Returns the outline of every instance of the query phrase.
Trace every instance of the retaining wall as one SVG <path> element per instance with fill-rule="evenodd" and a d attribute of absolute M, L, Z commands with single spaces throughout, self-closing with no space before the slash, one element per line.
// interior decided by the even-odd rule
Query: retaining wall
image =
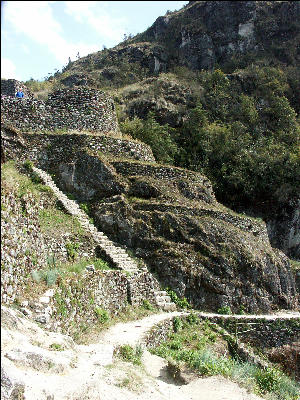
<path fill-rule="evenodd" d="M 17 159 L 22 162 L 28 159 L 32 161 L 38 161 L 38 164 L 41 168 L 48 169 L 49 165 L 53 163 L 65 162 L 71 153 L 76 159 L 76 153 L 84 151 L 97 155 L 104 155 L 108 157 L 113 157 L 126 158 L 150 162 L 156 162 L 150 147 L 145 144 L 125 139 L 120 139 L 102 135 L 98 136 L 83 134 L 33 134 L 22 134 L 23 144 L 21 149 L 17 136 L 15 139 L 2 128 L 2 148 L 6 159 Z"/>
<path fill-rule="evenodd" d="M 299 334 L 300 328 L 300 322 L 299 318 L 293 317 L 289 319 L 281 318 L 273 319 L 256 319 L 250 316 L 244 316 L 242 325 L 239 325 L 239 331 L 244 330 L 244 335 L 236 335 L 236 323 L 242 322 L 233 317 L 223 316 L 221 315 L 217 317 L 204 316 L 196 313 L 200 320 L 204 321 L 208 320 L 212 323 L 212 327 L 227 340 L 232 350 L 239 356 L 241 360 L 250 362 L 261 367 L 266 367 L 267 363 L 246 347 L 245 343 L 250 343 L 261 348 L 281 346 L 295 341 Z M 174 332 L 174 319 L 179 318 L 183 321 L 187 321 L 187 316 L 181 316 L 177 317 L 173 317 L 162 322 L 153 327 L 142 340 L 148 348 L 155 348 L 168 339 L 170 333 Z"/>
<path fill-rule="evenodd" d="M 42 209 L 50 204 L 55 205 L 51 193 L 47 194 L 38 201 L 31 193 L 18 197 L 16 193 L 7 193 L 7 187 L 1 197 L 2 202 L 1 213 L 1 243 L 2 247 L 1 262 L 2 273 L 1 302 L 7 304 L 18 303 L 30 296 L 27 286 L 33 282 L 32 272 L 47 269 L 53 269 L 54 265 L 49 265 L 49 255 L 54 255 L 56 262 L 68 262 L 67 242 L 78 244 L 77 254 L 79 259 L 95 257 L 97 245 L 90 235 L 77 233 L 67 229 L 57 237 L 48 236 L 42 232 L 39 222 L 39 214 Z M 70 332 L 76 323 L 90 323 L 97 320 L 96 306 L 107 310 L 112 314 L 116 314 L 129 304 L 136 306 L 142 305 L 146 298 L 151 304 L 156 304 L 155 290 L 159 289 L 158 284 L 149 272 L 141 272 L 130 275 L 118 270 L 108 270 L 106 271 L 85 271 L 82 275 L 74 274 L 67 278 L 58 278 L 57 284 L 53 286 L 54 294 L 50 302 L 44 306 L 50 310 L 51 320 L 49 327 L 62 329 L 66 332 Z M 39 322 L 50 322 L 45 319 Z"/>

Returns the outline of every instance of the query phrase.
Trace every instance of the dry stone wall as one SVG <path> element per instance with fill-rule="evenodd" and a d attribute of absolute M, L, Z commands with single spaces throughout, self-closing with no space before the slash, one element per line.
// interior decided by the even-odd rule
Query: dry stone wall
<path fill-rule="evenodd" d="M 9 194 L 5 193 L 1 195 L 1 301 L 6 304 L 12 303 L 22 296 L 27 285 L 32 279 L 31 272 L 43 269 L 54 260 L 57 262 L 68 262 L 68 254 L 65 243 L 70 242 L 78 244 L 77 253 L 79 257 L 86 258 L 90 258 L 94 256 L 94 246 L 92 240 L 83 240 L 79 237 L 66 230 L 59 238 L 50 237 L 42 234 L 38 214 L 44 207 L 46 200 L 37 205 L 33 196 L 29 193 L 18 199 L 13 193 Z"/>
<path fill-rule="evenodd" d="M 115 315 L 122 311 L 129 304 L 136 306 L 141 306 L 146 298 L 150 303 L 155 304 L 155 297 L 154 293 L 157 283 L 154 281 L 149 273 L 139 273 L 129 276 L 120 271 L 115 271 L 98 271 L 92 272 L 86 271 L 79 281 L 76 275 L 63 282 L 60 282 L 50 303 L 52 318 L 49 318 L 47 327 L 53 330 L 71 334 L 74 332 L 74 328 L 80 324 L 84 325 L 96 323 L 101 316 L 101 311 L 106 310 L 110 316 Z"/>
<path fill-rule="evenodd" d="M 214 203 L 216 201 L 211 183 L 207 178 L 199 173 L 186 170 L 178 167 L 166 166 L 155 164 L 149 164 L 141 163 L 129 160 L 130 161 L 115 161 L 111 163 L 118 173 L 126 177 L 139 176 L 151 177 L 158 180 L 167 181 L 177 181 L 179 186 L 179 190 L 184 193 L 184 191 L 189 189 L 186 186 L 186 182 L 190 182 L 195 187 L 199 188 L 202 193 L 203 200 L 209 203 Z"/>
<path fill-rule="evenodd" d="M 17 303 L 29 297 L 27 286 L 33 282 L 32 272 L 53 268 L 53 265 L 49 266 L 49 255 L 55 256 L 56 261 L 67 262 L 68 258 L 66 243 L 70 242 L 78 244 L 77 254 L 80 259 L 95 257 L 97 244 L 91 235 L 84 238 L 77 234 L 67 231 L 58 238 L 52 238 L 42 232 L 39 222 L 39 212 L 53 200 L 51 195 L 47 194 L 38 201 L 30 192 L 18 198 L 14 192 L 10 193 L 2 192 L 1 223 L 1 246 L 2 250 L 1 265 L 2 273 L 1 302 L 5 304 Z M 150 273 L 144 271 L 128 274 L 117 270 L 99 271 L 89 268 L 82 275 L 74 274 L 67 278 L 59 278 L 53 288 L 51 296 L 44 296 L 40 300 L 25 302 L 32 309 L 24 308 L 24 313 L 28 315 L 38 312 L 38 321 L 47 324 L 47 328 L 62 330 L 66 332 L 72 332 L 74 325 L 81 323 L 86 324 L 95 322 L 99 316 L 96 308 L 107 310 L 111 315 L 116 314 L 129 304 L 136 306 L 142 305 L 145 299 L 156 306 L 156 293 L 159 288 L 158 282 L 154 279 Z"/>
<path fill-rule="evenodd" d="M 23 162 L 28 159 L 32 161 L 37 161 L 39 166 L 46 169 L 53 163 L 65 162 L 70 153 L 75 153 L 81 151 L 87 151 L 92 154 L 99 154 L 104 153 L 106 157 L 126 158 L 150 162 L 156 162 L 150 147 L 145 144 L 125 139 L 120 139 L 102 135 L 100 136 L 81 134 L 34 134 L 22 134 L 23 144 L 22 149 L 17 137 L 13 138 L 7 130 L 2 129 L 2 146 L 4 153 L 6 159 L 17 159 Z"/>
<path fill-rule="evenodd" d="M 10 95 L 4 94 L 1 95 L 1 112 L 3 121 L 12 124 L 19 129 L 23 131 L 68 130 L 84 130 L 96 132 L 108 132 L 118 134 L 119 130 L 113 101 L 108 95 L 101 91 L 95 89 L 79 87 L 80 88 L 65 89 L 59 90 L 51 94 L 46 102 L 34 99 L 26 95 L 21 99 L 15 98 Z M 4 93 L 10 93 L 8 89 Z"/>
<path fill-rule="evenodd" d="M 261 349 L 268 347 L 279 347 L 286 344 L 289 344 L 296 340 L 299 334 L 300 326 L 300 321 L 298 317 L 280 318 L 281 317 L 267 318 L 260 316 L 255 317 L 248 315 L 239 316 L 217 315 L 201 313 L 195 314 L 202 321 L 209 321 L 211 327 L 224 337 L 228 342 L 232 351 L 238 355 L 240 359 L 257 365 L 263 368 L 267 366 L 266 360 L 261 358 L 250 349 L 245 343 L 249 343 Z M 175 331 L 174 327 L 176 319 L 180 319 L 184 323 L 189 323 L 189 316 L 185 315 L 177 317 L 173 317 L 162 322 L 153 327 L 146 335 L 143 340 L 146 346 L 151 349 L 158 346 L 169 338 L 171 333 Z"/>

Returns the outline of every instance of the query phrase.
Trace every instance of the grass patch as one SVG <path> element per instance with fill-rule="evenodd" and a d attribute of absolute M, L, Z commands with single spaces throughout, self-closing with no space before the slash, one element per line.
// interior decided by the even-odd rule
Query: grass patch
<path fill-rule="evenodd" d="M 118 370 L 118 374 L 120 371 L 124 372 L 124 375 L 121 379 L 120 377 L 116 386 L 121 388 L 125 388 L 130 391 L 139 394 L 143 393 L 142 392 L 143 384 L 143 380 L 139 373 L 133 369 L 137 368 L 136 367 L 126 368 L 118 363 L 116 365 L 112 367 Z"/>
<path fill-rule="evenodd" d="M 213 330 L 208 322 L 200 322 L 196 316 L 193 315 L 185 320 L 177 318 L 173 320 L 173 332 L 170 333 L 168 339 L 157 347 L 151 350 L 152 353 L 162 357 L 176 364 L 184 363 L 188 368 L 193 370 L 201 376 L 221 375 L 232 380 L 262 396 L 267 396 L 268 399 L 277 400 L 297 400 L 300 393 L 298 384 L 277 368 L 271 366 L 267 368 L 263 369 L 251 364 L 232 358 L 229 354 L 227 344 L 224 348 L 224 340 L 217 334 Z"/>
<path fill-rule="evenodd" d="M 294 273 L 297 273 L 295 272 L 300 271 L 300 262 L 295 260 L 290 259 L 289 261 L 290 261 L 291 268 Z"/>
<path fill-rule="evenodd" d="M 81 226 L 76 217 L 69 215 L 58 209 L 54 207 L 49 208 L 45 208 L 40 210 L 39 215 L 39 221 L 42 233 L 45 233 L 54 237 L 59 236 L 63 233 L 67 231 L 71 232 L 72 234 L 79 235 L 84 235 L 84 230 Z"/>
<path fill-rule="evenodd" d="M 51 190 L 48 186 L 42 184 L 39 178 L 34 173 L 30 172 L 30 166 L 32 165 L 30 161 L 25 162 L 24 169 L 31 175 L 29 176 L 22 173 L 17 167 L 15 161 L 11 160 L 1 165 L 1 188 L 2 192 L 7 193 L 15 193 L 16 197 L 21 198 L 25 195 L 31 193 L 36 200 L 39 200 L 41 196 L 41 193 L 49 192 L 50 194 Z"/>
<path fill-rule="evenodd" d="M 33 270 L 31 274 L 34 282 L 39 283 L 44 282 L 49 287 L 53 286 L 56 284 L 59 277 L 66 277 L 71 274 L 75 273 L 79 275 L 85 271 L 87 266 L 92 264 L 96 270 L 111 270 L 107 262 L 99 258 L 83 259 L 75 263 L 57 263 L 54 257 L 48 257 L 47 264 L 47 268 L 40 270 Z"/>

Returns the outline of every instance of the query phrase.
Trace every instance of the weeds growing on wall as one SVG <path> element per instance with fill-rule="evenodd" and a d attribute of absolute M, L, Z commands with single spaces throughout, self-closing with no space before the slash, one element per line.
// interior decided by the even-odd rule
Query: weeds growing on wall
<path fill-rule="evenodd" d="M 99 322 L 103 324 L 104 323 L 110 320 L 110 316 L 108 312 L 108 311 L 100 307 L 95 307 L 95 313 Z"/>
<path fill-rule="evenodd" d="M 187 309 L 191 308 L 191 306 L 185 297 L 181 298 L 179 298 L 175 292 L 171 289 L 170 288 L 166 288 L 166 290 L 171 299 L 171 301 L 177 305 L 179 307 L 183 309 Z"/>

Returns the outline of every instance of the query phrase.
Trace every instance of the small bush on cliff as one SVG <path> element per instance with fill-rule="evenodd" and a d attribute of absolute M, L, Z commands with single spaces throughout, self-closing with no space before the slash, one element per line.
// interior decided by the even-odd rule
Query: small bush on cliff
<path fill-rule="evenodd" d="M 79 244 L 75 242 L 67 242 L 65 245 L 67 253 L 68 258 L 70 261 L 74 261 L 77 256 L 78 253 L 77 252 L 79 248 Z"/>
<path fill-rule="evenodd" d="M 223 314 L 228 315 L 232 314 L 231 308 L 228 306 L 224 306 L 220 308 L 219 307 L 218 312 L 219 314 Z"/>
<path fill-rule="evenodd" d="M 147 310 L 154 311 L 155 309 L 153 305 L 147 300 L 143 300 L 142 305 L 142 307 L 146 309 Z"/>
<path fill-rule="evenodd" d="M 179 298 L 175 292 L 169 288 L 166 288 L 166 290 L 171 299 L 171 301 L 175 303 L 178 307 L 185 309 L 191 308 L 191 306 L 185 297 L 181 298 Z"/>

